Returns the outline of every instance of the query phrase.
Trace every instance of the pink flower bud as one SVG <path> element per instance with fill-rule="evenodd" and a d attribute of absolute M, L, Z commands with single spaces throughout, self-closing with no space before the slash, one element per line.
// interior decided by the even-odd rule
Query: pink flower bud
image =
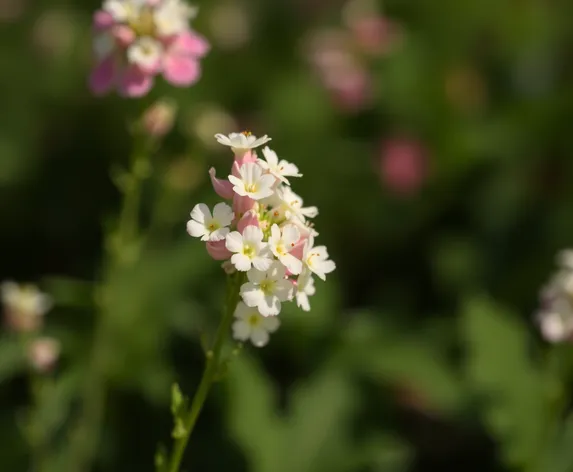
<path fill-rule="evenodd" d="M 395 193 L 404 195 L 416 193 L 424 182 L 427 175 L 427 155 L 421 144 L 414 140 L 406 138 L 394 138 L 382 144 L 381 167 L 382 179 L 386 186 Z"/>
<path fill-rule="evenodd" d="M 59 341 L 48 337 L 43 337 L 35 340 L 29 345 L 28 352 L 28 356 L 30 363 L 35 370 L 42 373 L 47 373 L 53 369 L 59 357 L 61 349 Z"/>
<path fill-rule="evenodd" d="M 237 224 L 237 230 L 242 234 L 245 228 L 250 225 L 253 226 L 260 227 L 259 219 L 257 214 L 254 210 L 250 210 L 244 214 Z"/>
<path fill-rule="evenodd" d="M 221 260 L 221 261 L 230 259 L 232 253 L 226 248 L 225 243 L 225 239 L 220 241 L 212 242 L 208 242 L 206 245 L 207 251 L 211 257 L 215 260 Z"/>
<path fill-rule="evenodd" d="M 244 214 L 251 210 L 256 206 L 256 202 L 247 196 L 241 196 L 235 193 L 233 197 L 233 211 L 235 215 L 238 219 L 242 218 Z"/>
<path fill-rule="evenodd" d="M 160 100 L 154 104 L 144 113 L 143 120 L 143 126 L 145 131 L 151 136 L 155 138 L 160 138 L 164 136 L 172 129 L 176 113 L 176 108 L 175 104 L 167 100 Z"/>
<path fill-rule="evenodd" d="M 217 194 L 223 198 L 228 199 L 232 199 L 234 195 L 233 186 L 228 180 L 224 179 L 216 179 L 216 172 L 214 168 L 211 168 L 209 171 L 210 178 L 214 189 Z"/>

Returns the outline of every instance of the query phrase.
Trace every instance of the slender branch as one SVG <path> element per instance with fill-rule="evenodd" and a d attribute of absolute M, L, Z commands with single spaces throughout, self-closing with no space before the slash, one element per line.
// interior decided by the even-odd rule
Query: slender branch
<path fill-rule="evenodd" d="M 100 300 L 100 314 L 96 327 L 83 396 L 83 409 L 76 427 L 71 436 L 69 467 L 69 471 L 80 472 L 89 470 L 96 452 L 104 415 L 107 391 L 105 375 L 105 358 L 103 354 L 110 330 L 107 301 L 104 294 L 103 300 Z M 127 265 L 135 261 L 138 255 L 136 246 L 139 235 L 138 224 L 143 183 L 148 174 L 149 160 L 149 148 L 140 136 L 134 144 L 134 148 L 130 160 L 131 168 L 123 189 L 123 199 L 116 232 L 107 245 L 106 260 L 106 271 L 112 272 L 121 266 Z"/>
<path fill-rule="evenodd" d="M 229 277 L 228 282 L 226 304 L 224 315 L 218 328 L 212 349 L 208 352 L 205 368 L 198 388 L 193 398 L 191 405 L 184 423 L 184 433 L 181 437 L 177 439 L 174 445 L 168 469 L 169 472 L 178 472 L 188 442 L 217 373 L 219 368 L 222 350 L 223 345 L 231 327 L 234 312 L 239 299 L 239 290 L 244 278 L 243 273 L 237 273 Z"/>

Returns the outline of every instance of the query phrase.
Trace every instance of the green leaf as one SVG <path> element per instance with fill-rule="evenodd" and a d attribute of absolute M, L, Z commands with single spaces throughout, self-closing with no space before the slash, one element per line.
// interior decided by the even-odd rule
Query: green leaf
<path fill-rule="evenodd" d="M 174 383 L 172 386 L 171 395 L 171 411 L 175 418 L 178 416 L 182 408 L 185 404 L 185 399 L 182 393 L 178 384 Z"/>
<path fill-rule="evenodd" d="M 290 410 L 284 442 L 283 459 L 285 471 L 290 470 L 305 472 L 345 470 L 343 466 L 350 442 L 348 437 L 349 425 L 356 402 L 356 393 L 352 387 L 350 379 L 341 370 L 337 362 L 321 371 L 306 383 L 299 386 L 291 395 Z"/>
<path fill-rule="evenodd" d="M 180 439 L 186 435 L 187 431 L 184 424 L 183 420 L 180 418 L 175 418 L 175 424 L 172 433 L 172 437 L 175 439 Z"/>
<path fill-rule="evenodd" d="M 249 470 L 253 472 L 279 472 L 283 467 L 281 456 L 283 445 L 283 424 L 276 411 L 276 393 L 271 382 L 254 360 L 247 356 L 241 356 L 235 360 L 229 374 L 227 383 L 229 404 L 228 411 L 229 430 L 233 438 L 242 448 L 250 465 Z"/>
<path fill-rule="evenodd" d="M 528 335 L 523 324 L 505 310 L 485 299 L 475 299 L 468 304 L 462 320 L 463 324 L 463 335 L 466 341 L 468 350 L 467 373 L 469 382 L 475 391 L 484 398 L 484 420 L 492 435 L 500 441 L 506 462 L 513 466 L 523 466 L 536 463 L 545 444 L 545 437 L 547 433 L 547 413 L 549 409 L 542 374 L 531 361 L 528 350 L 529 340 Z"/>

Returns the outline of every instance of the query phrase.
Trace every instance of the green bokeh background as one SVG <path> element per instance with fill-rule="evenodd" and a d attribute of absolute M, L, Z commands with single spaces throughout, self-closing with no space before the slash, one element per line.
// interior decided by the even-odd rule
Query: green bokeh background
<path fill-rule="evenodd" d="M 131 145 L 126 123 L 155 98 L 166 96 L 178 102 L 178 123 L 153 158 L 153 174 L 146 184 L 142 225 L 151 225 L 148 248 L 134 270 L 108 276 L 114 300 L 112 334 L 102 349 L 108 389 L 104 427 L 93 471 L 151 471 L 157 442 L 169 444 L 172 421 L 169 409 L 171 384 L 177 380 L 188 395 L 196 388 L 203 364 L 200 334 L 211 337 L 220 317 L 225 278 L 219 264 L 209 259 L 202 244 L 184 232 L 189 212 L 197 202 L 216 203 L 207 172 L 213 165 L 222 176 L 231 162 L 228 150 L 216 144 L 213 134 L 249 128 L 257 135 L 268 134 L 278 155 L 296 163 L 305 176 L 292 184 L 308 203 L 320 207 L 316 226 L 338 269 L 324 284 L 318 280 L 310 314 L 288 305 L 281 314 L 282 326 L 265 349 L 245 348 L 233 362 L 226 378 L 215 386 L 191 441 L 184 467 L 191 471 L 310 472 L 494 471 L 563 472 L 573 470 L 572 431 L 567 416 L 569 373 L 573 367 L 567 347 L 551 348 L 542 341 L 533 320 L 540 288 L 554 268 L 554 255 L 573 239 L 573 54 L 573 2 L 554 0 L 392 0 L 376 6 L 403 29 L 402 40 L 386 55 L 374 56 L 354 51 L 373 83 L 372 102 L 358 111 L 341 109 L 322 85 L 308 60 L 308 37 L 321 28 L 343 28 L 343 2 L 296 0 L 215 0 L 202 2 L 196 28 L 213 43 L 198 86 L 176 90 L 160 82 L 147 99 L 94 98 L 85 87 L 90 67 L 90 23 L 97 1 L 0 0 L 0 177 L 0 279 L 38 282 L 58 303 L 46 318 L 46 332 L 62 341 L 63 353 L 52 379 L 56 386 L 39 410 L 31 407 L 26 370 L 15 337 L 5 330 L 0 341 L 0 471 L 29 472 L 28 424 L 49 435 L 47 471 L 70 472 L 54 464 L 68 453 L 67 433 L 77 414 L 97 314 L 92 285 L 102 279 L 104 235 L 121 205 L 109 171 L 126 165 Z M 381 143 L 395 136 L 408 136 L 425 146 L 429 175 L 417 193 L 393 193 L 380 174 Z M 21 16 L 7 19 L 6 6 L 22 5 Z M 244 24 L 248 35 L 242 43 L 233 37 Z M 225 10 L 231 21 L 220 23 Z"/>

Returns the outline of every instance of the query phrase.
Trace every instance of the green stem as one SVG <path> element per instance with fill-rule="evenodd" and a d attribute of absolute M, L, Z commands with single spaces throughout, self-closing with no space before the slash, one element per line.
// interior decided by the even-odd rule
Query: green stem
<path fill-rule="evenodd" d="M 169 472 L 178 472 L 183 456 L 184 452 L 201 411 L 218 371 L 221 357 L 222 349 L 225 340 L 231 327 L 234 312 L 239 300 L 239 290 L 244 278 L 243 273 L 237 273 L 229 278 L 226 305 L 224 315 L 218 328 L 212 349 L 208 352 L 205 368 L 198 388 L 193 398 L 191 405 L 184 422 L 184 433 L 181 437 L 177 439 L 174 445 L 168 469 Z"/>
<path fill-rule="evenodd" d="M 80 472 L 89 470 L 97 449 L 97 445 L 102 427 L 105 408 L 107 387 L 105 378 L 106 360 L 104 353 L 109 336 L 110 329 L 107 303 L 104 285 L 104 298 L 101 302 L 100 314 L 96 327 L 83 396 L 83 409 L 77 425 L 71 436 L 69 471 Z M 122 266 L 133 262 L 137 259 L 138 227 L 143 182 L 147 176 L 149 164 L 149 150 L 141 137 L 136 139 L 130 161 L 131 168 L 123 190 L 123 200 L 115 235 L 108 243 L 106 257 L 106 271 L 112 272 Z"/>

